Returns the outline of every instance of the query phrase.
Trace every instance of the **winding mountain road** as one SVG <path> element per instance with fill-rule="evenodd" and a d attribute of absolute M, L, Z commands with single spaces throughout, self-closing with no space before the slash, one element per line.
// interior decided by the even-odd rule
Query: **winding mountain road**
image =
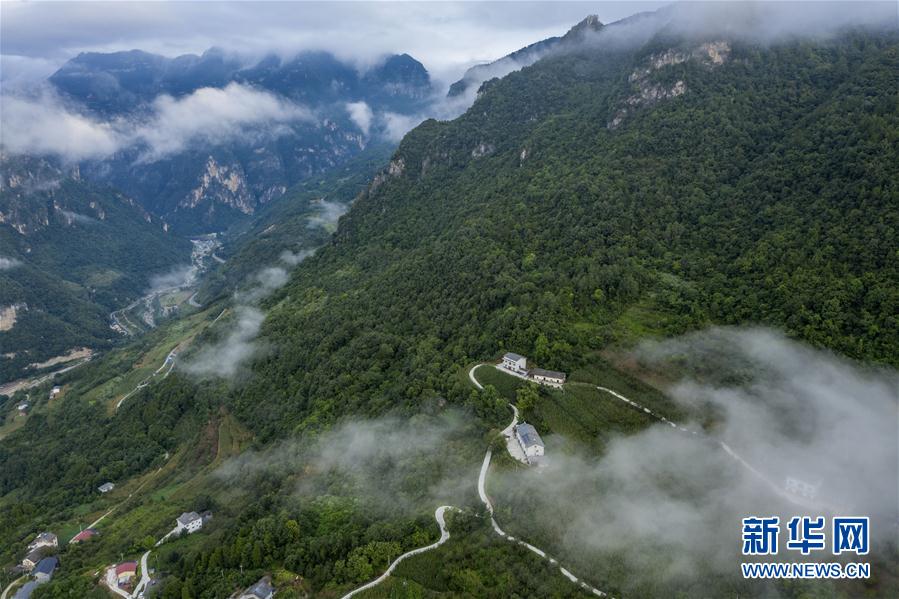
<path fill-rule="evenodd" d="M 153 374 L 139 382 L 137 386 L 120 399 L 117 403 L 115 409 L 118 410 L 124 401 L 137 392 L 146 387 L 168 366 L 169 368 L 162 377 L 162 379 L 167 378 L 174 368 L 177 355 L 176 351 L 177 347 L 169 352 L 163 363 Z"/>
<path fill-rule="evenodd" d="M 492 450 L 488 448 L 479 472 L 477 485 L 479 496 L 490 515 L 492 527 L 495 533 L 508 541 L 517 543 L 554 565 L 558 565 L 558 561 L 539 548 L 516 538 L 503 531 L 495 520 L 493 506 L 486 492 L 486 479 L 492 457 Z M 444 515 L 446 510 L 460 509 L 452 506 L 440 506 L 434 514 L 441 531 L 441 536 L 438 541 L 428 546 L 412 550 L 400 556 L 392 562 L 385 572 L 376 579 L 347 593 L 342 599 L 348 599 L 359 593 L 372 588 L 384 581 L 401 561 L 409 557 L 435 549 L 447 541 L 450 535 L 445 525 Z M 576 577 L 568 570 L 559 565 L 559 572 L 572 582 L 599 597 L 608 597 L 608 595 Z M 508 405 L 513 412 L 513 417 L 510 423 L 502 432 L 508 443 L 518 422 L 519 414 L 517 407 L 510 403 Z M 474 374 L 476 369 L 485 364 L 477 364 L 470 369 L 468 375 L 472 383 L 479 389 L 483 389 L 482 385 L 478 382 Z M 520 459 L 513 454 L 509 451 L 513 458 Z"/>
<path fill-rule="evenodd" d="M 411 550 L 401 555 L 394 560 L 383 574 L 376 579 L 344 595 L 342 599 L 348 599 L 357 594 L 376 586 L 385 580 L 403 560 L 409 557 L 435 549 L 445 543 L 450 537 L 450 532 L 446 529 L 445 518 L 445 512 L 448 510 L 459 510 L 452 506 L 445 505 L 437 508 L 434 515 L 440 529 L 441 535 L 439 540 L 432 544 L 427 546 Z"/>

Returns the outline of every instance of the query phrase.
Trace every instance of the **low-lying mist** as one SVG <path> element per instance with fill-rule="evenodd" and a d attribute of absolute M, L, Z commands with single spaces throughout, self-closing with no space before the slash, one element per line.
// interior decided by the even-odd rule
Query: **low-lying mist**
<path fill-rule="evenodd" d="M 598 458 L 585 451 L 564 455 L 552 451 L 555 444 L 549 436 L 547 465 L 543 468 L 502 472 L 495 480 L 500 491 L 500 515 L 529 523 L 518 532 L 541 539 L 554 538 L 586 568 L 599 563 L 601 574 L 628 588 L 627 574 L 642 574 L 642 585 L 653 579 L 664 589 L 678 581 L 694 582 L 704 576 L 738 577 L 741 546 L 741 519 L 749 515 L 780 515 L 783 520 L 796 515 L 871 515 L 873 555 L 885 556 L 884 546 L 895 542 L 897 515 L 897 405 L 899 401 L 899 378 L 895 372 L 856 364 L 764 329 L 715 329 L 678 339 L 643 345 L 637 354 L 645 365 L 683 376 L 669 392 L 672 397 L 698 415 L 714 414 L 709 430 L 695 436 L 655 422 L 640 433 L 611 441 L 605 454 Z M 690 429 L 702 431 L 700 424 L 684 423 Z M 600 401 L 621 401 L 604 393 Z M 795 481 L 809 485 L 797 493 Z M 726 444 L 738 457 L 726 452 L 721 443 Z"/>
<path fill-rule="evenodd" d="M 256 477 L 265 475 L 291 479 L 291 493 L 297 498 L 335 495 L 356 499 L 372 513 L 397 515 L 431 511 L 438 505 L 448 503 L 463 505 L 476 500 L 477 467 L 483 450 L 479 444 L 481 434 L 472 421 L 460 412 L 448 410 L 437 415 L 388 416 L 372 419 L 349 418 L 319 435 L 308 434 L 264 450 L 246 452 L 223 465 L 216 474 L 231 484 L 251 486 Z"/>

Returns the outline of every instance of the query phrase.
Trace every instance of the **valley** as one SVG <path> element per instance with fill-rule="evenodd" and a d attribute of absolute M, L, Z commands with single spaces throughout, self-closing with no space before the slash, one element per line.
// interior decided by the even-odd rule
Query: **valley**
<path fill-rule="evenodd" d="M 518 44 L 455 70 L 438 61 L 432 74 L 412 54 L 288 46 L 243 54 L 220 48 L 168 56 L 116 45 L 86 46 L 42 78 L 43 95 L 4 97 L 4 111 L 76 124 L 95 152 L 40 131 L 41 152 L 23 153 L 19 132 L 4 121 L 0 221 L 0 582 L 6 596 L 29 599 L 131 597 L 136 599 L 514 597 L 892 597 L 899 592 L 899 550 L 894 533 L 899 495 L 895 416 L 899 406 L 898 247 L 899 24 L 851 20 L 819 36 L 795 27 L 779 8 L 676 5 L 610 20 L 590 15 L 547 38 L 512 36 L 514 28 L 546 10 L 538 3 L 514 17 L 504 5 L 476 15 Z M 792 518 L 866 517 L 865 551 L 799 553 Z M 870 565 L 867 578 L 753 578 L 741 574 L 740 563 Z M 780 554 L 747 554 L 746 519 L 768 516 L 782 522 Z M 249 32 L 279 7 L 257 7 L 252 15 L 236 4 Z M 395 7 L 352 7 L 374 21 Z"/>

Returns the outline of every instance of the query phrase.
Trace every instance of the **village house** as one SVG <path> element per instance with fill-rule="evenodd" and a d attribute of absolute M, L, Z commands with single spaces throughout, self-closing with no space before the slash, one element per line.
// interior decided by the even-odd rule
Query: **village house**
<path fill-rule="evenodd" d="M 132 581 L 136 575 L 138 565 L 136 561 L 127 561 L 117 565 L 115 569 L 116 582 L 119 587 L 130 587 Z"/>
<path fill-rule="evenodd" d="M 47 548 L 42 546 L 32 550 L 24 557 L 21 563 L 24 570 L 29 572 L 35 568 L 35 567 L 43 558 L 47 551 Z"/>
<path fill-rule="evenodd" d="M 58 557 L 53 556 L 42 559 L 35 567 L 32 574 L 39 583 L 48 582 L 52 577 L 59 563 Z"/>
<path fill-rule="evenodd" d="M 28 545 L 27 549 L 31 551 L 41 547 L 49 547 L 58 548 L 58 539 L 55 534 L 48 532 L 42 532 Z"/>
<path fill-rule="evenodd" d="M 61 388 L 58 386 L 54 386 L 51 390 L 49 397 L 51 399 L 55 398 L 57 396 L 61 393 Z"/>
<path fill-rule="evenodd" d="M 535 382 L 545 385 L 561 388 L 566 379 L 566 374 L 562 372 L 540 369 L 542 368 L 534 368 L 530 370 L 529 375 Z"/>
<path fill-rule="evenodd" d="M 27 412 L 30 407 L 30 404 L 27 402 L 21 402 L 17 407 L 18 411 L 22 414 L 28 413 Z"/>
<path fill-rule="evenodd" d="M 545 447 L 543 442 L 536 430 L 531 424 L 523 423 L 516 426 L 514 430 L 515 437 L 522 449 L 528 462 L 532 464 L 537 463 L 545 454 Z"/>
<path fill-rule="evenodd" d="M 115 484 L 111 482 L 107 482 L 98 487 L 99 492 L 104 494 L 109 492 L 113 490 L 115 488 Z"/>
<path fill-rule="evenodd" d="M 186 512 L 177 518 L 175 532 L 178 533 L 186 531 L 188 535 L 198 530 L 200 530 L 207 520 L 211 518 L 211 512 L 205 512 L 201 515 L 196 512 Z"/>
<path fill-rule="evenodd" d="M 513 372 L 521 374 L 527 374 L 527 361 L 525 357 L 518 354 L 510 353 L 503 354 L 501 366 Z"/>
<path fill-rule="evenodd" d="M 75 544 L 83 542 L 88 540 L 99 534 L 98 530 L 91 528 L 87 528 L 78 533 L 70 542 L 71 544 Z"/>
<path fill-rule="evenodd" d="M 274 588 L 270 582 L 270 578 L 266 576 L 250 587 L 245 590 L 237 599 L 272 599 L 274 592 Z"/>

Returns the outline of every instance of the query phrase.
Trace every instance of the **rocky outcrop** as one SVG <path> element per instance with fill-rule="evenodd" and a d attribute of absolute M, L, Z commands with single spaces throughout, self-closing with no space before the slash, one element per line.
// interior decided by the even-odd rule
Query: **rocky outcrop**
<path fill-rule="evenodd" d="M 628 114 L 638 107 L 651 105 L 683 95 L 687 90 L 686 82 L 680 79 L 672 83 L 661 83 L 653 80 L 653 75 L 656 71 L 692 60 L 701 65 L 712 68 L 722 65 L 729 59 L 731 48 L 728 41 L 713 41 L 703 43 L 691 50 L 669 49 L 663 52 L 650 55 L 646 60 L 644 66 L 636 69 L 629 75 L 628 80 L 634 91 L 624 102 L 607 124 L 607 128 L 611 130 L 617 129 L 623 122 Z"/>
<path fill-rule="evenodd" d="M 205 202 L 218 203 L 235 209 L 245 214 L 253 214 L 255 207 L 255 199 L 248 189 L 244 172 L 239 163 L 234 163 L 226 165 L 219 164 L 214 157 L 208 156 L 205 169 L 200 175 L 197 186 L 193 188 L 180 204 L 182 208 L 193 209 Z"/>

